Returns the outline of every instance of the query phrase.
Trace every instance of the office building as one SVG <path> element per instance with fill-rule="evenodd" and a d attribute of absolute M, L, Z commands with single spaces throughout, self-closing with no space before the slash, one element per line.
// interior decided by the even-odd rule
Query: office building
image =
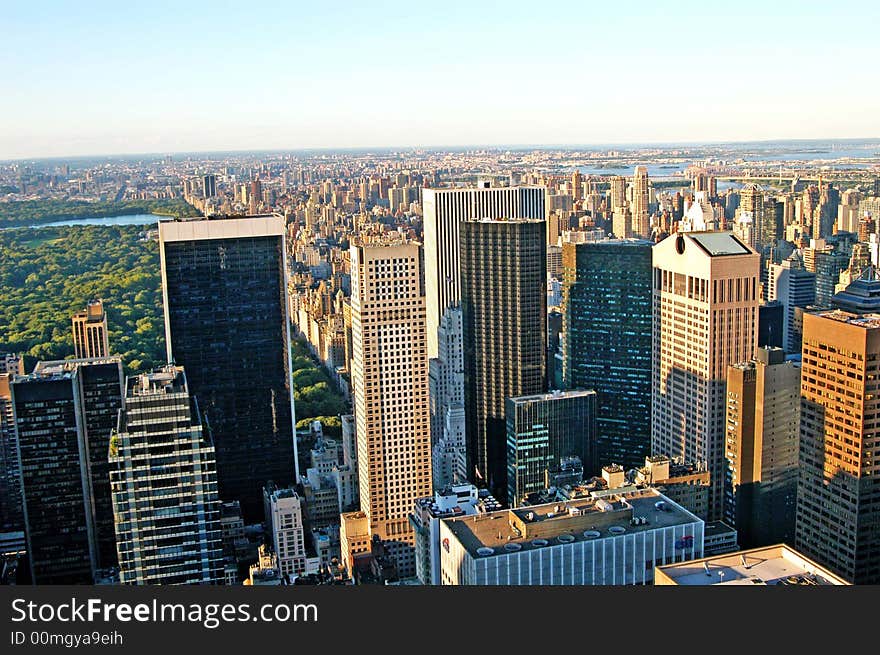
<path fill-rule="evenodd" d="M 341 533 L 349 543 L 371 543 L 374 538 L 381 541 L 403 578 L 415 575 L 414 534 L 407 518 L 415 500 L 430 495 L 432 486 L 427 340 L 421 249 L 418 243 L 389 239 L 385 241 L 364 240 L 351 246 L 352 308 L 353 344 L 352 380 L 357 441 L 360 512 L 343 514 Z"/>
<path fill-rule="evenodd" d="M 798 474 L 801 370 L 798 361 L 786 360 L 784 351 L 777 348 L 758 348 L 754 360 L 729 366 L 727 378 L 726 453 L 728 468 L 725 483 L 725 521 L 736 528 L 741 546 L 748 548 L 783 543 L 794 544 Z"/>
<path fill-rule="evenodd" d="M 709 520 L 718 520 L 722 515 L 725 466 L 725 393 L 727 369 L 730 364 L 752 359 L 757 345 L 758 278 L 760 256 L 729 232 L 696 232 L 669 236 L 653 248 L 654 283 L 653 340 L 652 452 L 705 466 L 711 475 Z"/>
<path fill-rule="evenodd" d="M 594 242 L 563 244 L 564 287 L 563 292 L 563 381 L 566 388 L 596 390 L 598 406 L 597 458 L 599 463 L 617 463 L 629 468 L 638 466 L 650 451 L 651 437 L 652 251 L 652 242 L 645 240 L 602 240 Z M 598 469 L 587 469 L 587 475 L 597 475 Z"/>
<path fill-rule="evenodd" d="M 801 416 L 799 477 L 795 548 L 854 584 L 880 584 L 880 506 L 876 492 L 880 470 L 874 455 L 880 441 L 880 429 L 874 419 L 880 409 L 877 378 L 880 373 L 880 303 L 876 303 L 872 312 L 859 313 L 831 310 L 804 314 L 801 384 Z"/>
<path fill-rule="evenodd" d="M 482 219 L 545 218 L 545 189 L 541 187 L 484 188 L 463 189 L 423 189 L 422 195 L 428 342 L 428 353 L 431 358 L 437 357 L 439 350 L 437 332 L 442 316 L 448 308 L 458 306 L 461 301 L 460 223 L 465 220 Z"/>
<path fill-rule="evenodd" d="M 816 303 L 816 275 L 805 269 L 803 263 L 797 253 L 794 253 L 780 264 L 771 264 L 768 273 L 768 301 L 780 301 L 784 305 L 783 328 L 783 348 L 789 353 L 799 353 L 801 348 L 801 334 L 797 327 L 795 319 L 796 308 L 804 308 Z"/>
<path fill-rule="evenodd" d="M 203 430 L 203 420 L 197 400 L 191 395 L 183 367 L 169 365 L 155 371 L 126 378 L 125 404 L 118 414 L 118 422 L 109 446 L 110 479 L 116 531 L 120 583 L 131 585 L 223 584 L 225 580 L 221 523 L 221 505 L 217 490 L 215 451 L 208 430 Z"/>
<path fill-rule="evenodd" d="M 21 486 L 17 440 L 11 398 L 11 382 L 14 376 L 24 374 L 23 358 L 13 354 L 0 354 L 0 533 L 24 530 L 21 495 Z"/>
<path fill-rule="evenodd" d="M 109 343 L 107 317 L 102 300 L 93 300 L 88 303 L 86 308 L 73 314 L 72 319 L 73 338 L 75 358 L 79 359 L 94 358 L 104 358 L 109 356 Z"/>
<path fill-rule="evenodd" d="M 298 480 L 293 408 L 293 391 L 290 379 L 290 328 L 288 317 L 286 259 L 284 218 L 278 216 L 255 216 L 240 218 L 159 222 L 159 234 L 167 352 L 169 361 L 185 367 L 190 392 L 199 399 L 200 409 L 210 426 L 216 451 L 219 492 L 224 501 L 240 500 L 246 521 L 259 521 L 263 511 L 262 488 L 270 480 L 282 486 Z"/>
<path fill-rule="evenodd" d="M 216 176 L 213 174 L 207 174 L 202 177 L 202 189 L 204 198 L 211 198 L 216 197 L 217 193 L 216 188 Z"/>
<path fill-rule="evenodd" d="M 416 574 L 420 582 L 425 585 L 440 585 L 440 519 L 480 515 L 502 509 L 498 503 L 486 489 L 480 489 L 468 483 L 459 483 L 436 491 L 433 496 L 416 500 L 410 519 L 416 534 Z"/>
<path fill-rule="evenodd" d="M 812 561 L 788 545 L 782 544 L 750 549 L 733 553 L 655 567 L 654 584 L 658 586 L 667 585 L 692 586 L 717 585 L 776 586 L 822 586 L 827 585 L 842 586 L 850 584 L 826 568 Z"/>
<path fill-rule="evenodd" d="M 508 504 L 512 507 L 520 506 L 526 497 L 553 485 L 548 482 L 551 470 L 563 460 L 573 457 L 579 458 L 585 470 L 591 471 L 598 468 L 596 449 L 597 429 L 597 392 L 590 390 L 563 391 L 535 395 L 506 398 L 507 462 Z"/>
<path fill-rule="evenodd" d="M 458 307 L 448 308 L 441 319 L 438 331 L 438 356 L 429 362 L 432 447 L 442 443 L 452 448 L 465 446 L 457 437 L 463 432 L 464 426 L 457 425 L 454 419 L 463 414 L 464 400 L 464 374 L 461 309 Z M 439 482 L 439 478 L 444 478 L 452 472 L 440 470 L 434 470 L 435 488 L 443 488 L 447 483 Z"/>
<path fill-rule="evenodd" d="M 632 198 L 631 205 L 632 235 L 641 238 L 649 239 L 651 235 L 650 214 L 650 189 L 647 168 L 643 166 L 636 166 L 632 183 Z"/>
<path fill-rule="evenodd" d="M 703 557 L 704 522 L 655 490 L 648 489 L 591 498 L 491 512 L 481 515 L 442 519 L 440 523 L 440 575 L 442 585 L 643 585 L 652 583 L 655 566 Z"/>
<path fill-rule="evenodd" d="M 116 558 L 107 458 L 111 430 L 122 400 L 122 373 L 119 358 L 84 360 L 68 360 L 38 363 L 31 375 L 13 377 L 10 387 L 19 456 L 23 512 L 33 581 L 37 584 L 93 584 L 96 570 L 115 566 Z"/>
<path fill-rule="evenodd" d="M 760 305 L 758 309 L 758 347 L 763 347 L 784 348 L 784 332 L 785 310 L 784 304 L 777 300 L 773 300 Z"/>
<path fill-rule="evenodd" d="M 507 398 L 542 393 L 546 390 L 547 370 L 546 244 L 543 233 L 544 221 L 535 219 L 485 220 L 464 221 L 461 225 L 461 274 L 466 432 L 469 479 L 488 488 L 500 502 L 507 503 L 507 464 L 505 404 Z"/>
<path fill-rule="evenodd" d="M 645 458 L 644 466 L 636 469 L 632 482 L 638 486 L 647 486 L 655 488 L 661 493 L 695 515 L 705 520 L 708 515 L 711 478 L 708 471 L 695 465 L 678 461 L 674 462 L 664 455 L 654 455 Z M 623 475 L 623 468 L 616 466 L 603 467 L 602 474 L 609 488 L 613 488 L 607 470 L 614 471 L 613 475 Z M 619 482 L 616 486 L 621 486 Z"/>
<path fill-rule="evenodd" d="M 267 534 L 267 541 L 273 549 L 281 575 L 290 580 L 306 571 L 306 555 L 303 522 L 303 503 L 294 489 L 282 489 L 272 486 L 264 489 L 264 498 Z"/>

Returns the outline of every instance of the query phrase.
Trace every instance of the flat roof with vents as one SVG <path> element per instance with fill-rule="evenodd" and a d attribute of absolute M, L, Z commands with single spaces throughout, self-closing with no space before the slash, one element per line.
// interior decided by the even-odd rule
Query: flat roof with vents
<path fill-rule="evenodd" d="M 491 512 L 480 515 L 447 518 L 441 520 L 473 558 L 479 558 L 512 553 L 509 544 L 518 544 L 524 551 L 580 541 L 609 538 L 660 528 L 697 523 L 700 519 L 654 489 L 641 489 L 626 493 L 597 498 L 585 498 Z M 645 518 L 647 521 L 633 525 L 633 517 Z"/>

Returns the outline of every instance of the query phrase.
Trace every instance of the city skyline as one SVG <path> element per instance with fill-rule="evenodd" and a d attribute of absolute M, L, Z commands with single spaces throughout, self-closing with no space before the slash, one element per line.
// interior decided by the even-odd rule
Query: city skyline
<path fill-rule="evenodd" d="M 328 148 L 417 147 L 440 144 L 728 142 L 813 137 L 832 139 L 862 138 L 875 133 L 880 94 L 863 83 L 857 101 L 840 112 L 841 100 L 851 96 L 853 85 L 872 78 L 871 26 L 876 23 L 877 9 L 867 2 L 844 2 L 829 6 L 805 6 L 788 2 L 767 6 L 749 0 L 732 9 L 685 1 L 673 7 L 643 3 L 626 13 L 604 6 L 556 5 L 552 13 L 533 5 L 444 3 L 443 12 L 415 11 L 407 4 L 392 1 L 367 7 L 344 3 L 329 7 L 248 5 L 240 7 L 188 3 L 143 15 L 99 1 L 75 12 L 60 6 L 38 18 L 28 6 L 7 7 L 8 36 L 0 47 L 6 65 L 0 75 L 0 86 L 11 91 L 0 111 L 0 160 L 15 159 L 171 152 Z M 820 80 L 823 91 L 806 101 L 790 90 L 813 88 Z M 846 30 L 833 29 L 846 16 Z M 524 86 L 533 85 L 533 93 L 519 93 Z"/>

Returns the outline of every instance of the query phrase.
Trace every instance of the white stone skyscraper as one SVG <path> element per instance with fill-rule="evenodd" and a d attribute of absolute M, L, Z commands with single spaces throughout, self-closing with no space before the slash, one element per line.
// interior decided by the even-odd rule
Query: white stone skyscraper
<path fill-rule="evenodd" d="M 722 515 L 725 466 L 726 379 L 728 366 L 753 359 L 757 346 L 760 256 L 729 232 L 695 232 L 672 235 L 653 247 L 654 289 L 653 323 L 652 452 L 704 464 L 711 473 L 709 520 L 719 519 Z"/>
<path fill-rule="evenodd" d="M 423 189 L 422 194 L 424 225 L 424 241 L 428 350 L 428 357 L 437 357 L 439 349 L 437 332 L 442 316 L 448 308 L 458 306 L 461 301 L 459 234 L 460 222 L 467 219 L 500 219 L 523 218 L 545 219 L 545 188 L 538 186 L 523 186 L 519 187 L 493 187 L 458 189 Z"/>

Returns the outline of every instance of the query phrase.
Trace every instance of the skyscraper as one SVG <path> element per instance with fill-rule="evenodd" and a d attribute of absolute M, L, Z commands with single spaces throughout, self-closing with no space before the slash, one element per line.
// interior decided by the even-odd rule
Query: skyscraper
<path fill-rule="evenodd" d="M 598 402 L 597 467 L 592 471 L 584 461 L 586 475 L 599 475 L 598 466 L 614 463 L 630 468 L 639 466 L 650 452 L 651 440 L 652 260 L 652 242 L 644 240 L 604 240 L 595 242 L 563 244 L 564 287 L 563 294 L 563 377 L 567 389 L 595 389 Z"/>
<path fill-rule="evenodd" d="M 507 398 L 506 405 L 508 502 L 511 507 L 518 507 L 529 494 L 538 493 L 550 486 L 548 473 L 554 466 L 559 468 L 561 459 L 576 457 L 582 462 L 585 471 L 598 469 L 596 454 L 596 395 L 594 391 L 575 390 L 566 392 L 556 391 L 544 394 Z"/>
<path fill-rule="evenodd" d="M 72 315 L 73 340 L 76 359 L 95 358 L 103 358 L 109 356 L 109 346 L 107 322 L 107 317 L 101 300 L 93 300 L 88 302 L 87 307 Z"/>
<path fill-rule="evenodd" d="M 11 400 L 11 382 L 14 376 L 24 374 L 23 358 L 12 354 L 0 354 L 0 532 L 23 530 L 24 524 L 21 496 L 21 486 L 16 433 Z"/>
<path fill-rule="evenodd" d="M 727 375 L 726 452 L 729 467 L 726 482 L 725 521 L 737 529 L 739 544 L 746 548 L 794 542 L 798 468 L 800 406 L 800 363 L 785 360 L 785 351 L 778 348 L 758 348 L 755 360 L 730 366 Z"/>
<path fill-rule="evenodd" d="M 541 187 L 468 188 L 464 189 L 423 189 L 424 243 L 428 338 L 428 357 L 436 357 L 438 352 L 437 330 L 442 316 L 447 308 L 459 305 L 461 301 L 459 228 L 460 221 L 472 219 L 528 218 L 545 219 L 545 189 Z"/>
<path fill-rule="evenodd" d="M 284 219 L 277 215 L 239 218 L 183 221 L 161 221 L 159 227 L 166 338 L 169 361 L 185 367 L 189 390 L 198 398 L 205 422 L 210 425 L 216 451 L 219 494 L 224 501 L 239 500 L 247 521 L 260 520 L 263 508 L 262 487 L 270 480 L 284 486 L 298 480 L 293 413 L 293 392 L 290 380 L 290 328 L 288 318 L 286 257 Z"/>
<path fill-rule="evenodd" d="M 874 420 L 880 408 L 877 379 L 880 372 L 880 303 L 871 312 L 857 313 L 834 310 L 804 314 L 801 388 L 800 477 L 798 486 L 796 548 L 854 584 L 880 584 L 880 506 L 877 499 L 880 469 L 875 458 L 880 438 L 880 428 Z"/>
<path fill-rule="evenodd" d="M 793 252 L 791 256 L 780 264 L 771 264 L 768 273 L 768 300 L 772 301 L 777 300 L 784 305 L 783 328 L 783 341 L 786 352 L 791 353 L 799 353 L 801 348 L 801 333 L 796 329 L 795 308 L 804 308 L 814 303 L 816 298 L 816 275 L 806 270 L 796 252 Z"/>
<path fill-rule="evenodd" d="M 507 495 L 507 484 L 505 403 L 507 398 L 544 393 L 547 381 L 546 245 L 543 219 L 484 220 L 465 221 L 461 225 L 461 272 L 466 430 L 468 474 L 485 486 L 503 503 Z"/>
<path fill-rule="evenodd" d="M 204 431 L 197 401 L 190 395 L 183 367 L 168 365 L 163 369 L 127 378 L 124 406 L 118 413 L 118 421 L 108 451 L 113 510 L 116 520 L 116 543 L 118 554 L 120 582 L 129 585 L 222 584 L 224 576 L 219 495 L 217 491 L 215 452 L 208 432 Z"/>
<path fill-rule="evenodd" d="M 379 539 L 395 559 L 400 577 L 415 575 L 414 533 L 407 516 L 416 499 L 430 494 L 432 485 L 427 343 L 424 288 L 420 245 L 400 240 L 366 240 L 351 246 L 353 356 L 352 379 L 358 453 L 358 475 L 361 511 L 342 515 L 342 531 L 348 544 Z"/>
<path fill-rule="evenodd" d="M 207 174 L 202 177 L 203 189 L 203 194 L 204 198 L 212 198 L 217 195 L 216 190 L 216 176 L 213 174 Z"/>
<path fill-rule="evenodd" d="M 441 489 L 453 481 L 466 477 L 464 429 L 464 370 L 462 339 L 462 319 L 460 306 L 446 310 L 440 322 L 438 333 L 439 354 L 437 358 L 430 360 L 430 388 L 431 398 L 432 446 L 435 450 L 433 472 L 435 489 Z"/>
<path fill-rule="evenodd" d="M 25 528 L 33 581 L 38 584 L 93 584 L 96 570 L 115 565 L 114 540 L 107 455 L 114 418 L 121 404 L 122 388 L 121 365 L 117 357 L 106 360 L 69 360 L 39 363 L 31 375 L 13 378 L 11 394 L 18 443 Z"/>
<path fill-rule="evenodd" d="M 294 489 L 279 489 L 273 486 L 264 489 L 264 498 L 267 529 L 267 541 L 271 544 L 278 559 L 278 566 L 282 575 L 291 576 L 301 575 L 306 569 L 306 556 L 303 517 L 304 503 Z"/>
<path fill-rule="evenodd" d="M 749 360 L 754 356 L 757 342 L 759 256 L 729 232 L 696 232 L 672 235 L 653 247 L 654 287 L 653 331 L 652 452 L 706 465 L 711 475 L 709 520 L 719 519 L 722 513 L 725 465 L 725 393 L 727 369 L 730 364 Z"/>
<path fill-rule="evenodd" d="M 626 206 L 626 178 L 622 176 L 612 176 L 610 179 L 610 186 L 608 198 L 608 207 L 611 212 L 615 211 L 617 208 Z"/>
<path fill-rule="evenodd" d="M 646 166 L 636 166 L 633 178 L 632 186 L 632 227 L 633 235 L 642 238 L 649 238 L 651 235 L 650 216 L 649 206 L 650 202 L 650 193 L 648 173 Z"/>

